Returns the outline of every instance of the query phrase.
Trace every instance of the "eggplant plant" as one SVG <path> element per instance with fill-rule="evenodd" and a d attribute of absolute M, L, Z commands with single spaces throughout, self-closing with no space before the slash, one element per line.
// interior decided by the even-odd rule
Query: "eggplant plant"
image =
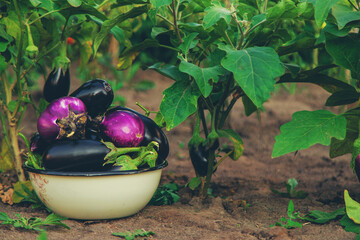
<path fill-rule="evenodd" d="M 168 46 L 162 51 L 173 51 L 176 60 L 169 62 L 159 62 L 147 67 L 150 70 L 154 70 L 173 80 L 173 84 L 163 92 L 163 97 L 160 107 L 160 117 L 165 123 L 167 130 L 171 130 L 192 116 L 195 120 L 193 136 L 187 144 L 197 178 L 192 182 L 200 188 L 200 196 L 206 198 L 212 176 L 223 160 L 229 157 L 233 160 L 239 159 L 243 153 L 243 142 L 238 132 L 226 127 L 226 121 L 235 104 L 241 99 L 247 116 L 263 108 L 263 104 L 269 99 L 279 78 L 287 72 L 297 72 L 301 66 L 294 66 L 295 59 L 301 59 L 299 52 L 313 53 L 319 47 L 314 40 L 301 36 L 301 32 L 318 32 L 320 28 L 314 24 L 314 1 L 283 0 L 279 1 L 242 0 L 222 1 L 198 0 L 194 1 L 180 0 L 153 0 L 147 18 L 153 25 L 150 38 L 120 52 L 120 61 L 118 67 L 125 68 L 129 66 L 136 55 L 145 49 Z M 231 145 L 226 148 L 221 146 L 225 141 Z M 164 45 L 163 39 L 168 39 Z"/>
<path fill-rule="evenodd" d="M 360 49 L 359 27 L 360 15 L 360 1 L 333 1 L 317 0 L 315 4 L 314 15 L 317 26 L 321 27 L 319 34 L 310 38 L 327 57 L 327 64 L 322 64 L 311 69 L 300 71 L 295 75 L 285 74 L 279 79 L 278 83 L 290 82 L 299 83 L 299 82 L 319 85 L 330 94 L 324 104 L 325 106 L 334 107 L 339 107 L 340 113 L 334 113 L 328 110 L 304 111 L 295 112 L 290 122 L 286 123 L 280 127 L 281 133 L 275 138 L 276 142 L 273 148 L 272 157 L 278 157 L 293 152 L 308 148 L 316 144 L 321 144 L 329 147 L 329 157 L 334 158 L 348 153 L 352 154 L 351 167 L 358 176 L 360 176 L 359 158 L 360 150 L 360 133 L 359 129 L 360 119 L 359 97 L 360 77 L 359 57 Z M 339 72 L 343 74 L 333 74 Z"/>

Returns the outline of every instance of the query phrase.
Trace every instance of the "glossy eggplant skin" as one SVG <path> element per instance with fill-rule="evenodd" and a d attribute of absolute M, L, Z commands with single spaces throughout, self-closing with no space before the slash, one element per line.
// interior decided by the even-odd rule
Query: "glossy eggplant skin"
<path fill-rule="evenodd" d="M 169 153 L 169 145 L 168 140 L 166 136 L 160 127 L 151 119 L 147 117 L 132 109 L 120 106 L 118 106 L 108 110 L 107 112 L 110 112 L 120 110 L 126 110 L 132 112 L 136 114 L 140 117 L 144 124 L 145 129 L 144 134 L 144 138 L 140 144 L 140 146 L 146 146 L 152 141 L 157 141 L 155 142 L 159 143 L 158 158 L 155 164 L 159 164 L 163 162 L 167 157 Z"/>
<path fill-rule="evenodd" d="M 111 104 L 114 98 L 114 94 L 112 89 L 109 83 L 104 80 L 100 79 L 95 79 L 87 82 L 82 85 L 69 96 L 77 97 L 82 100 L 87 107 L 88 115 L 94 118 L 99 115 L 103 114 Z"/>
<path fill-rule="evenodd" d="M 42 138 L 38 132 L 37 132 L 31 137 L 30 144 L 30 148 L 31 152 L 41 155 L 42 155 L 48 146 L 49 144 Z"/>
<path fill-rule="evenodd" d="M 77 171 L 81 172 L 88 171 L 98 171 L 105 170 L 106 167 L 103 166 L 104 158 L 110 151 L 104 144 L 100 142 L 95 140 L 85 139 L 79 140 L 69 140 L 57 141 L 50 145 L 48 149 L 44 152 L 43 159 L 43 165 L 46 170 L 65 171 Z"/>
<path fill-rule="evenodd" d="M 69 92 L 70 88 L 70 76 L 69 69 L 67 69 L 64 73 L 62 68 L 54 68 L 50 74 L 49 74 L 45 83 L 43 91 L 43 95 L 46 100 L 46 101 L 51 102 L 61 97 L 67 96 Z"/>
<path fill-rule="evenodd" d="M 207 175 L 207 173 L 209 161 L 208 161 L 210 149 L 207 149 L 206 144 L 204 147 L 201 143 L 197 146 L 195 145 L 191 145 L 189 149 L 189 153 L 191 160 L 197 176 L 203 177 Z M 217 163 L 216 158 L 214 161 L 214 165 Z M 215 168 L 214 173 L 216 170 Z"/>

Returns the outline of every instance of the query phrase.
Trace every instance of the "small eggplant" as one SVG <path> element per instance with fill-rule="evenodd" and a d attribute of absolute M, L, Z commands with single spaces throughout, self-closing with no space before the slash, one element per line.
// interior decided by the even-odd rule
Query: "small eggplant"
<path fill-rule="evenodd" d="M 99 127 L 101 135 L 102 135 L 104 140 L 112 142 L 116 147 L 134 147 L 138 146 L 142 141 L 144 137 L 144 125 L 140 117 L 130 111 L 120 110 L 106 113 Z"/>
<path fill-rule="evenodd" d="M 114 94 L 112 89 L 109 83 L 104 80 L 100 79 L 95 79 L 85 83 L 72 93 L 70 96 L 78 98 L 82 100 L 87 108 L 88 114 L 90 116 L 93 118 L 104 113 L 111 104 L 114 98 Z"/>
<path fill-rule="evenodd" d="M 54 142 L 45 152 L 43 156 L 43 165 L 46 170 L 67 171 L 97 171 L 106 170 L 106 167 L 103 166 L 104 162 L 104 157 L 111 151 L 103 143 L 95 140 L 82 139 L 80 140 L 62 140 Z"/>
<path fill-rule="evenodd" d="M 37 126 L 38 131 L 42 139 L 49 141 L 66 138 L 80 138 L 84 135 L 85 127 L 87 120 L 86 112 L 86 108 L 84 104 L 80 99 L 73 97 L 62 97 L 51 102 L 47 107 L 44 112 L 42 112 L 38 119 Z"/>
<path fill-rule="evenodd" d="M 192 163 L 197 176 L 203 177 L 207 175 L 207 172 L 209 163 L 208 158 L 209 160 L 209 148 L 208 150 L 205 144 L 205 147 L 202 143 L 198 145 L 193 145 L 189 146 L 189 153 L 191 160 Z M 214 161 L 214 166 L 215 166 L 217 162 L 215 158 Z M 215 168 L 213 172 L 217 171 L 216 170 Z"/>
<path fill-rule="evenodd" d="M 124 107 L 118 106 L 108 110 L 107 113 L 115 111 L 124 110 L 126 110 L 134 113 L 140 117 L 144 124 L 145 129 L 143 141 L 140 144 L 140 146 L 147 146 L 151 141 L 155 141 L 159 144 L 158 157 L 157 164 L 159 164 L 163 162 L 167 157 L 169 153 L 169 145 L 168 140 L 165 134 L 159 126 L 150 118 L 132 109 Z"/>
<path fill-rule="evenodd" d="M 44 151 L 45 151 L 48 146 L 48 144 L 45 140 L 41 138 L 40 134 L 37 132 L 31 137 L 30 144 L 30 148 L 31 152 L 41 155 L 42 155 Z"/>
<path fill-rule="evenodd" d="M 49 74 L 45 83 L 43 91 L 43 95 L 46 100 L 46 101 L 51 102 L 61 97 L 67 96 L 69 92 L 70 86 L 70 76 L 69 69 L 67 69 L 64 74 L 62 67 L 58 67 L 60 68 L 54 68 L 50 74 Z"/>

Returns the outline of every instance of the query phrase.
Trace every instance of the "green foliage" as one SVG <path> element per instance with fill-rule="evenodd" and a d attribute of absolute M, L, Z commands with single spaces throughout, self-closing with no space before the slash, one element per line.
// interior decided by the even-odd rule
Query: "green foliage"
<path fill-rule="evenodd" d="M 33 217 L 29 218 L 23 217 L 19 215 L 21 214 L 16 214 L 17 218 L 15 219 L 10 218 L 6 213 L 2 212 L 0 214 L 0 220 L 2 225 L 11 225 L 16 228 L 20 228 L 28 230 L 34 230 L 40 232 L 39 240 L 40 239 L 46 239 L 46 235 L 44 232 L 46 231 L 42 228 L 45 226 L 55 226 L 62 227 L 68 229 L 70 229 L 70 227 L 61 221 L 66 220 L 66 218 L 60 216 L 53 213 L 49 215 L 43 220 L 42 219 Z"/>
<path fill-rule="evenodd" d="M 146 231 L 142 229 L 136 229 L 135 231 L 131 232 L 130 231 L 124 232 L 115 232 L 111 234 L 114 236 L 115 236 L 123 238 L 127 240 L 132 240 L 139 237 L 149 237 L 153 235 L 155 235 L 155 233 L 151 231 Z"/>
<path fill-rule="evenodd" d="M 27 202 L 31 203 L 33 209 L 38 208 L 46 209 L 50 212 L 52 211 L 46 207 L 39 198 L 33 189 L 30 181 L 25 181 L 27 182 L 18 182 L 14 184 L 14 188 L 13 201 L 14 203 Z"/>
<path fill-rule="evenodd" d="M 299 216 L 299 212 L 293 212 L 295 211 L 293 202 L 291 199 L 289 202 L 287 213 L 289 218 L 283 217 L 282 217 L 280 222 L 276 222 L 274 225 L 270 225 L 270 227 L 278 226 L 283 227 L 287 229 L 300 228 L 302 228 L 302 226 L 299 222 L 295 221 Z"/>
<path fill-rule="evenodd" d="M 180 188 L 177 184 L 173 183 L 168 183 L 164 184 L 157 189 L 149 203 L 149 205 L 153 205 L 157 206 L 162 205 L 172 205 L 172 204 L 177 202 L 180 198 L 181 197 L 177 194 L 180 189 Z"/>
<path fill-rule="evenodd" d="M 312 211 L 308 214 L 301 218 L 303 220 L 319 224 L 323 224 L 336 219 L 345 215 L 346 214 L 345 209 L 346 208 L 341 208 L 329 213 L 316 210 Z"/>
<path fill-rule="evenodd" d="M 316 111 L 301 111 L 293 114 L 292 121 L 281 126 L 281 134 L 275 137 L 276 141 L 273 150 L 272 157 L 277 157 L 287 153 L 307 148 L 318 143 L 329 146 L 331 142 L 331 138 L 336 138 L 342 141 L 345 137 L 346 129 L 346 118 L 342 115 L 336 115 L 326 110 L 318 110 Z"/>
<path fill-rule="evenodd" d="M 273 189 L 270 190 L 276 194 L 278 194 L 282 197 L 291 198 L 296 198 L 303 199 L 307 197 L 308 195 L 308 193 L 301 190 L 299 191 L 295 189 L 298 184 L 297 180 L 294 178 L 290 178 L 292 179 L 288 179 L 287 183 L 283 183 L 286 185 L 287 192 L 281 192 L 277 190 Z"/>

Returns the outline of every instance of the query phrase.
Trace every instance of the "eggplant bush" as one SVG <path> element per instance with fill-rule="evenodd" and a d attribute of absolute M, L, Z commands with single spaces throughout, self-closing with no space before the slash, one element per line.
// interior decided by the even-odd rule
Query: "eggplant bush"
<path fill-rule="evenodd" d="M 149 47 L 150 51 L 156 47 L 163 48 L 159 51 L 174 51 L 173 61 L 159 62 L 152 65 L 147 68 L 154 70 L 173 80 L 173 84 L 163 92 L 163 98 L 160 105 L 160 112 L 169 131 L 190 118 L 200 126 L 194 128 L 193 136 L 189 141 L 188 148 L 191 159 L 194 164 L 195 172 L 202 181 L 200 195 L 206 197 L 213 172 L 227 155 L 234 160 L 239 159 L 243 152 L 243 142 L 238 132 L 227 128 L 225 123 L 235 104 L 241 99 L 246 117 L 258 111 L 274 92 L 277 81 L 287 70 L 293 74 L 301 67 L 295 65 L 303 61 L 293 62 L 298 51 L 305 55 L 312 52 L 314 48 L 324 47 L 316 44 L 316 33 L 308 41 L 297 37 L 298 33 L 310 29 L 315 32 L 322 30 L 314 24 L 314 6 L 311 2 L 277 1 L 241 1 L 222 2 L 218 1 L 153 1 L 148 17 L 153 25 L 151 38 L 123 50 L 120 54 L 119 68 L 126 68 L 133 59 L 133 55 Z M 195 156 L 203 147 L 205 150 L 201 157 Z M 319 0 L 315 3 L 320 6 L 324 5 L 324 1 Z M 224 141 L 231 144 L 226 148 L 221 145 Z M 311 62 L 305 63 L 306 67 L 313 66 Z M 165 44 L 161 39 L 170 39 Z M 220 143 L 217 149 L 216 142 Z"/>

